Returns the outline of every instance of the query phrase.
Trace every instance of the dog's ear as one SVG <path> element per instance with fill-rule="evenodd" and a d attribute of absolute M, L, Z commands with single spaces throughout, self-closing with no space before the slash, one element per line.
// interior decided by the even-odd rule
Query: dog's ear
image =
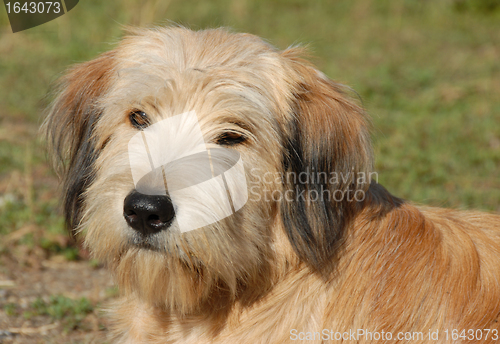
<path fill-rule="evenodd" d="M 283 156 L 284 188 L 294 197 L 284 197 L 281 206 L 281 213 L 288 236 L 296 252 L 300 258 L 318 271 L 332 266 L 331 262 L 344 236 L 345 230 L 358 207 L 357 203 L 364 198 L 364 193 L 368 188 L 370 172 L 372 167 L 372 153 L 370 137 L 367 122 L 363 109 L 348 96 L 345 87 L 330 80 L 306 61 L 298 57 L 295 48 L 282 53 L 292 73 L 292 93 L 291 116 L 286 124 Z"/>
<path fill-rule="evenodd" d="M 56 167 L 63 180 L 64 204 L 65 219 L 69 230 L 75 229 L 78 225 L 81 218 L 81 211 L 82 195 L 92 182 L 95 174 L 94 164 L 100 150 L 93 135 L 94 128 L 102 113 L 99 100 L 109 89 L 110 81 L 114 74 L 115 64 L 114 52 L 108 52 L 91 61 L 77 65 L 69 70 L 59 81 L 55 90 L 56 97 L 49 108 L 47 117 L 42 127 L 55 160 Z"/>

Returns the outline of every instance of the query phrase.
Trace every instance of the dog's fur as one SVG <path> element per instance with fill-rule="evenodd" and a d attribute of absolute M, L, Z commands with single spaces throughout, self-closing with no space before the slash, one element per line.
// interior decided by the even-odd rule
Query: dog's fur
<path fill-rule="evenodd" d="M 131 31 L 115 50 L 75 67 L 63 77 L 45 123 L 49 142 L 61 164 L 64 178 L 64 208 L 69 228 L 81 233 L 92 254 L 110 267 L 119 283 L 122 299 L 112 307 L 115 339 L 119 343 L 289 343 L 293 333 L 329 330 L 340 332 L 361 330 L 392 332 L 423 331 L 427 343 L 429 331 L 440 331 L 439 342 L 444 342 L 444 329 L 499 329 L 500 297 L 500 217 L 492 214 L 419 207 L 391 195 L 380 185 L 355 177 L 372 171 L 372 153 L 367 120 L 362 108 L 348 96 L 348 89 L 330 80 L 301 57 L 303 50 L 294 47 L 281 52 L 253 35 L 228 33 L 224 28 L 194 32 L 180 27 Z M 234 129 L 244 133 L 246 141 L 230 147 L 239 151 L 246 166 L 248 185 L 256 186 L 247 203 L 238 213 L 198 230 L 180 233 L 173 228 L 158 234 L 156 249 L 133 245 L 134 232 L 123 219 L 123 199 L 134 189 L 127 152 L 127 143 L 138 131 L 129 121 L 130 112 L 138 109 L 148 114 L 152 123 L 191 110 L 197 113 L 206 143 L 217 146 L 217 138 Z M 321 179 L 303 183 L 285 178 L 261 178 L 266 173 L 282 175 L 312 171 L 343 174 L 334 183 Z M 363 193 L 363 201 L 300 198 L 300 194 L 314 191 L 321 195 L 334 191 Z M 348 338 L 344 342 L 371 343 L 370 337 Z M 288 191 L 292 201 L 271 196 Z M 310 343 L 322 343 L 317 334 Z"/>

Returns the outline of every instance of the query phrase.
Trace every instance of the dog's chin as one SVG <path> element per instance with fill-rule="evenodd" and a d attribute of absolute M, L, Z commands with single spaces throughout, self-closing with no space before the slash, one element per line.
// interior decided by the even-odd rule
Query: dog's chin
<path fill-rule="evenodd" d="M 120 252 L 111 258 L 110 262 L 121 291 L 128 295 L 133 295 L 148 304 L 157 306 L 163 309 L 186 315 L 194 313 L 205 307 L 209 307 L 210 302 L 223 296 L 227 301 L 235 298 L 241 285 L 252 285 L 254 289 L 263 284 L 262 280 L 257 281 L 251 280 L 250 276 L 258 275 L 258 271 L 265 270 L 266 266 L 262 266 L 262 260 L 249 260 L 242 257 L 256 256 L 254 252 L 246 253 L 226 246 L 226 250 L 222 249 L 203 250 L 206 235 L 214 232 L 213 226 L 199 232 L 179 233 L 165 231 L 148 235 L 140 234 L 127 227 L 127 235 Z"/>
<path fill-rule="evenodd" d="M 155 254 L 163 256 L 167 259 L 174 259 L 179 261 L 179 263 L 191 266 L 195 263 L 201 263 L 197 260 L 196 255 L 189 251 L 186 245 L 181 245 L 180 234 L 170 233 L 168 231 L 145 235 L 137 232 L 130 234 L 126 248 L 135 254 L 137 254 L 142 251 L 150 252 L 150 254 Z"/>
<path fill-rule="evenodd" d="M 149 250 L 154 251 L 161 253 L 167 253 L 167 246 L 165 240 L 165 233 L 158 233 L 145 235 L 140 233 L 134 232 L 136 233 L 131 234 L 129 238 L 129 247 L 135 247 L 141 249 Z"/>
<path fill-rule="evenodd" d="M 160 251 L 157 246 L 152 246 L 147 243 L 142 242 L 138 244 L 130 244 L 116 262 L 113 268 L 120 290 L 125 296 L 137 298 L 146 304 L 153 305 L 167 311 L 182 315 L 195 314 L 208 307 L 215 295 L 223 294 L 229 300 L 234 298 L 234 292 L 230 290 L 219 275 L 205 264 L 201 258 L 196 257 L 192 254 L 186 254 L 180 248 L 177 252 L 168 254 L 165 250 Z"/>

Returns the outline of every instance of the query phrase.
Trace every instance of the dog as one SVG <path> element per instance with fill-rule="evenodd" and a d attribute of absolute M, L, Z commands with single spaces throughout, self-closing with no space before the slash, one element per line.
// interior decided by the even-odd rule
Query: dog
<path fill-rule="evenodd" d="M 74 67 L 61 78 L 44 124 L 47 139 L 63 177 L 64 211 L 69 230 L 81 237 L 93 256 L 106 264 L 116 279 L 122 296 L 109 308 L 115 343 L 291 343 L 296 341 L 362 343 L 397 341 L 401 343 L 498 342 L 500 323 L 500 215 L 417 206 L 392 195 L 373 179 L 373 160 L 368 117 L 350 89 L 329 79 L 304 58 L 304 48 L 293 47 L 280 51 L 258 37 L 219 29 L 196 31 L 181 27 L 132 29 L 115 49 Z"/>

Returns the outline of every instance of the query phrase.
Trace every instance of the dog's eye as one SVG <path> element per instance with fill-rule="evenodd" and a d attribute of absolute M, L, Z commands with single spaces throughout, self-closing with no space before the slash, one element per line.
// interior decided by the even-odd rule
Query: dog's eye
<path fill-rule="evenodd" d="M 144 129 L 150 125 L 150 121 L 146 113 L 142 111 L 138 110 L 133 110 L 129 115 L 129 119 L 131 123 L 135 128 L 140 129 Z"/>
<path fill-rule="evenodd" d="M 245 135 L 239 132 L 233 131 L 227 131 L 218 136 L 216 140 L 216 143 L 222 145 L 230 146 L 238 144 L 245 142 L 247 138 L 246 137 Z"/>

